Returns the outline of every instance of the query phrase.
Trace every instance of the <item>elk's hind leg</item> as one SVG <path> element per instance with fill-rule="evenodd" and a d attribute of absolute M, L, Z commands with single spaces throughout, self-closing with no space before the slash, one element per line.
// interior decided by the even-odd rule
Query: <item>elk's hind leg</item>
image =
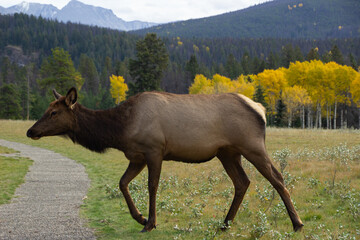
<path fill-rule="evenodd" d="M 156 228 L 156 196 L 159 183 L 160 176 L 162 164 L 162 154 L 152 153 L 150 154 L 146 154 L 145 158 L 147 163 L 148 173 L 148 179 L 149 201 L 149 214 L 148 221 L 141 232 L 149 232 L 154 228 Z"/>
<path fill-rule="evenodd" d="M 248 152 L 243 155 L 249 160 L 257 169 L 272 185 L 276 189 L 283 201 L 285 205 L 292 222 L 294 231 L 302 230 L 303 224 L 295 209 L 291 200 L 289 192 L 285 186 L 282 174 L 275 168 L 266 152 L 264 150 L 260 150 L 255 152 Z"/>
<path fill-rule="evenodd" d="M 233 152 L 229 150 L 221 150 L 217 156 L 219 158 L 227 173 L 231 179 L 234 185 L 235 193 L 231 206 L 227 215 L 224 222 L 225 226 L 223 230 L 227 227 L 230 221 L 233 221 L 246 192 L 249 186 L 250 182 L 241 164 L 241 155 L 237 153 Z"/>
<path fill-rule="evenodd" d="M 123 194 L 129 209 L 131 216 L 138 222 L 144 226 L 147 222 L 146 217 L 145 219 L 136 207 L 133 201 L 129 192 L 128 185 L 144 168 L 146 164 L 145 162 L 140 162 L 142 163 L 135 162 L 137 163 L 130 162 L 128 167 L 124 174 L 120 180 L 119 185 L 120 189 Z"/>

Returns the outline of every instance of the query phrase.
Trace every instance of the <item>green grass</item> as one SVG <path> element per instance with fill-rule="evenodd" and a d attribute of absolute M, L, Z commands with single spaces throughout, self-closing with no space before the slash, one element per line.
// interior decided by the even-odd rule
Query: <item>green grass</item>
<path fill-rule="evenodd" d="M 0 156 L 0 204 L 9 203 L 13 196 L 17 187 L 24 182 L 24 177 L 26 174 L 30 165 L 32 164 L 32 161 L 26 158 L 12 157 Z M 0 149 L 0 153 L 14 153 L 15 151 L 11 149 L 2 147 Z"/>
<path fill-rule="evenodd" d="M 15 153 L 18 152 L 14 150 L 0 145 L 0 154 L 6 154 Z"/>
<path fill-rule="evenodd" d="M 157 229 L 145 234 L 138 233 L 143 228 L 130 216 L 125 202 L 116 185 L 128 165 L 128 161 L 120 151 L 111 150 L 104 154 L 93 153 L 80 146 L 73 144 L 70 140 L 58 137 L 49 137 L 35 141 L 25 138 L 26 130 L 34 123 L 27 121 L 0 121 L 0 138 L 20 142 L 53 150 L 75 160 L 84 165 L 91 180 L 91 186 L 81 212 L 82 216 L 87 219 L 90 227 L 94 228 L 99 239 L 251 239 L 259 238 L 264 239 L 358 239 L 360 235 L 360 155 L 360 132 L 355 130 L 312 130 L 278 129 L 271 128 L 267 130 L 267 147 L 269 154 L 287 152 L 292 153 L 285 160 L 275 159 L 277 167 L 281 161 L 287 161 L 284 176 L 297 210 L 305 225 L 303 232 L 293 234 L 291 223 L 277 194 L 275 194 L 275 199 L 271 202 L 273 189 L 263 177 L 244 159 L 243 164 L 251 182 L 243 203 L 230 229 L 225 232 L 217 231 L 227 212 L 233 196 L 233 188 L 219 161 L 215 160 L 201 164 L 188 164 L 173 162 L 164 162 L 157 200 Z M 144 215 L 147 216 L 147 173 L 146 168 L 129 186 L 137 205 Z"/>

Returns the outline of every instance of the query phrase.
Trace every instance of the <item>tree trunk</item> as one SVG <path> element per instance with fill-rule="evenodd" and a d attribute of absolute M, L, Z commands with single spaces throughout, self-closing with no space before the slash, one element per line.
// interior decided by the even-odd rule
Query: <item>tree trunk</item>
<path fill-rule="evenodd" d="M 326 106 L 326 124 L 327 124 L 326 128 L 329 129 L 329 108 L 327 103 Z"/>
<path fill-rule="evenodd" d="M 311 106 L 309 104 L 308 109 L 308 127 L 309 129 L 313 128 L 313 118 Z"/>
<path fill-rule="evenodd" d="M 331 116 L 331 109 L 332 109 L 330 104 L 329 109 L 330 109 L 329 112 L 329 129 L 332 129 L 332 125 Z"/>
<path fill-rule="evenodd" d="M 349 127 L 347 125 L 348 121 L 347 117 L 348 119 L 348 110 L 346 105 L 345 107 L 345 111 L 344 124 L 344 128 L 345 128 Z"/>
<path fill-rule="evenodd" d="M 337 121 L 336 123 L 337 117 L 337 101 L 335 101 L 334 117 L 334 129 L 338 128 L 337 127 Z"/>
<path fill-rule="evenodd" d="M 322 124 L 321 113 L 321 106 L 319 102 L 318 107 L 318 119 L 319 121 L 318 125 L 320 129 L 322 128 Z"/>
<path fill-rule="evenodd" d="M 304 104 L 301 108 L 302 112 L 301 116 L 302 122 L 302 129 L 306 128 L 305 127 L 305 107 Z M 359 107 L 359 111 L 360 113 L 360 109 Z M 359 125 L 360 127 L 360 122 Z"/>
<path fill-rule="evenodd" d="M 343 113 L 343 109 L 341 109 L 341 113 L 340 120 L 341 124 L 340 122 L 341 125 L 341 129 L 343 129 L 344 125 Z"/>

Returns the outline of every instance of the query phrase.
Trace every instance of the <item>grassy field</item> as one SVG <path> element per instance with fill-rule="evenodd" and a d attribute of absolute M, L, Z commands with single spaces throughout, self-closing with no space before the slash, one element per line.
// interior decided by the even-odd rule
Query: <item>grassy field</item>
<path fill-rule="evenodd" d="M 17 187 L 24 182 L 24 177 L 26 174 L 30 165 L 31 165 L 32 161 L 26 158 L 14 157 L 4 156 L 0 156 L 0 204 L 4 204 L 10 202 L 14 194 Z M 0 147 L 0 154 L 9 154 L 14 153 L 17 151 L 1 146 Z"/>
<path fill-rule="evenodd" d="M 65 138 L 55 137 L 45 138 L 35 141 L 25 138 L 25 132 L 34 123 L 29 121 L 0 121 L 0 138 L 20 142 L 53 150 L 77 161 L 84 165 L 91 180 L 91 186 L 81 212 L 84 218 L 88 219 L 89 225 L 94 228 L 99 239 L 268 239 L 360 239 L 360 132 L 355 130 L 315 130 L 267 129 L 267 148 L 277 167 L 282 170 L 287 186 L 290 191 L 297 210 L 305 225 L 301 233 L 293 233 L 291 223 L 284 207 L 277 194 L 264 178 L 244 159 L 243 164 L 251 183 L 242 205 L 230 229 L 226 232 L 218 231 L 230 205 L 233 195 L 233 188 L 219 161 L 215 160 L 201 164 L 188 164 L 173 162 L 164 162 L 157 200 L 158 227 L 150 233 L 140 234 L 141 226 L 131 218 L 125 202 L 117 187 L 120 178 L 129 163 L 121 152 L 110 150 L 105 155 L 91 152 Z M 145 170 L 130 184 L 130 190 L 138 208 L 147 216 L 147 171 Z"/>

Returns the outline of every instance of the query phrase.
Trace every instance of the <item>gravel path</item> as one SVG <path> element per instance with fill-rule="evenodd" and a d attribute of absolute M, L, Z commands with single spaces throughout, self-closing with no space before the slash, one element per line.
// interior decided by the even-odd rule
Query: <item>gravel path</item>
<path fill-rule="evenodd" d="M 0 139 L 0 145 L 19 151 L 19 156 L 24 157 L 28 157 L 34 161 L 25 178 L 25 183 L 18 187 L 14 197 L 10 204 L 0 205 L 0 240 L 11 239 L 83 239 L 95 239 L 94 234 L 92 230 L 84 226 L 84 220 L 79 217 L 79 207 L 83 203 L 83 199 L 86 195 L 90 182 L 83 166 L 70 159 L 51 151 L 18 143 L 6 141 Z"/>

